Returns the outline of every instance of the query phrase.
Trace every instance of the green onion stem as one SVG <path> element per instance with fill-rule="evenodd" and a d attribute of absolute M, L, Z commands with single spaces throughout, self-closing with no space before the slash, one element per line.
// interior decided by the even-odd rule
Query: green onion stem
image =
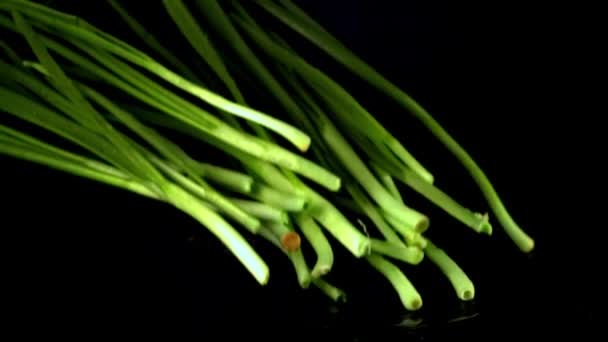
<path fill-rule="evenodd" d="M 413 285 L 399 268 L 392 263 L 377 254 L 371 254 L 365 258 L 372 266 L 386 278 L 397 292 L 402 303 L 407 310 L 414 311 L 420 309 L 423 303 L 421 297 Z"/>
<path fill-rule="evenodd" d="M 80 164 L 84 167 L 88 167 L 94 169 L 120 177 L 127 178 L 127 174 L 111 166 L 97 160 L 85 157 L 54 146 L 24 133 L 3 125 L 0 125 L 0 139 L 7 142 L 16 143 L 31 149 L 35 149 L 41 152 L 75 163 Z"/>
<path fill-rule="evenodd" d="M 202 83 L 195 74 L 191 72 L 189 68 L 177 58 L 157 40 L 155 36 L 148 31 L 145 26 L 138 22 L 134 17 L 130 15 L 126 9 L 119 1 L 113 0 L 106 0 L 110 5 L 118 14 L 134 33 L 146 44 L 159 55 L 176 68 L 179 73 L 187 78 L 200 84 Z"/>
<path fill-rule="evenodd" d="M 308 288 L 312 279 L 309 268 L 306 263 L 302 250 L 298 247 L 294 249 L 290 250 L 290 246 L 286 246 L 284 238 L 294 233 L 293 229 L 289 226 L 283 224 L 272 222 L 265 222 L 264 227 L 271 231 L 276 238 L 280 241 L 281 248 L 288 256 L 297 274 L 298 282 L 302 288 Z"/>
<path fill-rule="evenodd" d="M 339 196 L 333 196 L 335 197 L 331 197 L 331 202 L 336 204 L 336 205 L 342 209 L 348 210 L 352 213 L 359 215 L 366 215 L 366 214 L 353 199 L 346 198 Z"/>
<path fill-rule="evenodd" d="M 429 259 L 441 270 L 451 283 L 459 299 L 466 301 L 474 299 L 475 291 L 474 286 L 472 282 L 464 272 L 444 251 L 429 241 L 425 250 L 425 252 Z"/>
<path fill-rule="evenodd" d="M 435 186 L 424 181 L 411 171 L 404 168 L 396 169 L 390 168 L 389 172 L 396 178 L 422 195 L 473 230 L 479 233 L 490 235 L 492 234 L 492 227 L 488 220 L 488 216 L 473 212 L 461 205 Z"/>
<path fill-rule="evenodd" d="M 313 248 L 317 256 L 316 262 L 311 273 L 313 278 L 318 278 L 328 273 L 331 269 L 333 265 L 334 259 L 333 251 L 329 242 L 323 233 L 322 229 L 315 223 L 312 217 L 304 213 L 300 213 L 295 216 L 296 223 L 303 235 Z"/>
<path fill-rule="evenodd" d="M 277 222 L 278 223 L 285 224 L 289 223 L 289 217 L 286 212 L 263 203 L 255 201 L 244 200 L 231 197 L 226 198 L 242 210 L 252 216 L 260 220 Z"/>
<path fill-rule="evenodd" d="M 276 234 L 280 234 L 277 230 L 277 227 L 270 228 L 266 226 L 260 230 L 260 235 L 283 252 L 289 259 L 296 274 L 299 285 L 305 289 L 309 287 L 311 282 L 315 280 L 311 276 L 311 274 L 303 253 L 301 249 L 293 251 L 287 251 L 282 244 L 278 235 Z M 281 232 L 285 228 L 278 228 Z"/>
<path fill-rule="evenodd" d="M 394 243 L 401 243 L 401 240 L 395 232 L 386 222 L 382 215 L 361 190 L 355 185 L 349 184 L 345 187 L 354 200 L 356 206 L 361 209 L 374 224 L 387 241 Z M 409 236 L 412 234 L 407 234 L 405 235 Z"/>
<path fill-rule="evenodd" d="M 314 118 L 326 143 L 350 172 L 363 186 L 377 203 L 405 221 L 420 229 L 427 229 L 429 222 L 426 216 L 404 205 L 393 199 L 391 195 L 384 189 L 365 165 L 359 158 L 339 132 L 328 119 L 321 113 L 316 113 Z M 242 19 L 238 22 L 251 22 L 251 20 Z M 261 33 L 255 36 L 262 36 Z M 246 24 L 252 27 L 254 25 Z M 259 41 L 264 39 L 257 39 Z M 255 32 L 259 33 L 259 30 Z"/>
<path fill-rule="evenodd" d="M 277 237 L 281 238 L 285 235 L 293 231 L 291 227 L 286 224 L 275 222 L 266 222 L 265 221 L 264 226 L 265 227 L 273 232 Z"/>
<path fill-rule="evenodd" d="M 309 268 L 306 263 L 302 250 L 300 249 L 294 251 L 288 252 L 288 256 L 292 263 L 296 272 L 298 281 L 301 287 L 305 289 L 309 287 L 312 279 L 311 274 Z"/>
<path fill-rule="evenodd" d="M 206 0 L 204 1 L 196 1 L 194 2 L 198 9 L 212 29 L 219 33 L 228 42 L 230 47 L 236 52 L 241 59 L 266 87 L 270 90 L 270 94 L 275 97 L 278 101 L 288 113 L 294 116 L 301 116 L 302 114 L 298 105 L 291 98 L 285 90 L 266 68 L 249 48 L 224 12 L 220 4 L 214 0 Z"/>
<path fill-rule="evenodd" d="M 0 51 L 2 51 L 8 58 L 10 62 L 16 65 L 18 65 L 21 63 L 21 59 L 15 51 L 11 48 L 12 47 L 2 40 L 0 40 Z"/>
<path fill-rule="evenodd" d="M 270 242 L 273 245 L 278 248 L 286 254 L 286 252 L 281 244 L 281 243 L 278 237 L 274 235 L 274 233 L 269 229 L 263 226 L 262 226 L 258 232 L 258 235 Z"/>
<path fill-rule="evenodd" d="M 256 176 L 271 187 L 287 193 L 294 193 L 293 185 L 286 178 L 274 165 L 260 160 L 229 145 L 224 144 L 218 140 L 214 139 L 208 139 L 208 137 L 203 137 L 199 131 L 181 122 L 173 120 L 159 113 L 152 111 L 146 111 L 142 113 L 138 112 L 134 113 L 142 120 L 163 127 L 168 128 L 198 140 L 212 145 L 226 152 L 241 162 L 245 169 Z M 272 202 L 268 202 L 269 204 L 280 207 L 278 203 Z M 288 208 L 283 207 L 282 209 L 288 210 Z"/>
<path fill-rule="evenodd" d="M 251 232 L 256 234 L 261 226 L 261 222 L 257 219 L 244 211 L 222 195 L 213 189 L 208 185 L 204 187 L 197 183 L 182 175 L 176 170 L 158 158 L 152 155 L 148 156 L 152 162 L 178 184 L 201 199 L 208 201 L 218 207 L 221 211 L 241 224 Z"/>
<path fill-rule="evenodd" d="M 163 185 L 163 190 L 166 195 L 169 202 L 201 223 L 206 227 L 226 245 L 229 250 L 233 253 L 262 286 L 268 282 L 269 276 L 269 269 L 267 265 L 264 261 L 249 244 L 233 227 L 214 211 L 210 209 L 203 204 L 195 197 L 178 186 L 168 183 Z"/>
<path fill-rule="evenodd" d="M 126 190 L 153 199 L 162 200 L 155 188 L 146 186 L 146 183 L 133 179 L 126 175 L 122 176 L 118 176 L 119 170 L 112 170 L 110 166 L 98 167 L 94 160 L 86 161 L 86 165 L 55 155 L 50 154 L 46 151 L 37 152 L 29 146 L 23 146 L 23 144 L 12 144 L 0 141 L 0 153 L 16 158 L 39 164 L 64 172 L 92 180 Z M 105 171 L 111 170 L 110 172 Z"/>
<path fill-rule="evenodd" d="M 77 121 L 86 127 L 102 134 L 115 145 L 119 147 L 118 152 L 124 156 L 125 167 L 144 178 L 149 178 L 156 181 L 162 181 L 160 174 L 144 159 L 139 154 L 132 150 L 132 147 L 122 139 L 122 135 L 113 128 L 93 107 L 85 98 L 75 85 L 65 74 L 61 68 L 51 56 L 43 42 L 24 17 L 18 11 L 12 11 L 12 13 L 17 30 L 23 35 L 49 76 L 48 78 L 52 85 L 68 99 L 79 113 L 79 115 L 67 112 Z"/>
<path fill-rule="evenodd" d="M 352 253 L 355 257 L 359 258 L 369 254 L 371 248 L 369 238 L 362 233 L 350 223 L 346 217 L 332 204 L 324 198 L 312 190 L 308 189 L 311 200 L 308 212 L 313 217 L 335 238 Z"/>
<path fill-rule="evenodd" d="M 399 202 L 404 203 L 401 194 L 394 181 L 390 174 L 386 171 L 373 163 L 369 164 L 376 175 L 391 195 L 396 198 Z"/>
<path fill-rule="evenodd" d="M 340 179 L 325 169 L 310 161 L 267 141 L 248 135 L 229 127 L 214 117 L 155 83 L 118 60 L 99 51 L 95 51 L 81 43 L 79 47 L 110 68 L 120 66 L 116 71 L 124 77 L 129 77 L 134 82 L 151 93 L 145 95 L 137 92 L 137 90 L 110 74 L 97 72 L 103 77 L 110 82 L 160 110 L 173 115 L 187 125 L 192 126 L 204 133 L 221 141 L 230 146 L 244 151 L 254 156 L 288 168 L 334 191 L 340 189 Z M 55 45 L 48 46 L 59 48 L 60 53 L 74 58 L 72 53 Z M 159 104 L 158 99 L 165 99 L 171 102 L 171 106 Z M 192 115 L 183 114 L 187 112 L 200 114 L 195 119 Z M 79 59 L 82 65 L 93 66 Z"/>
<path fill-rule="evenodd" d="M 350 172 L 374 200 L 384 209 L 397 217 L 404 222 L 420 231 L 426 230 L 429 225 L 428 217 L 400 203 L 380 184 L 376 178 L 351 148 L 346 140 L 328 120 L 323 120 L 325 121 L 321 129 L 321 133 L 329 146 L 342 163 Z"/>
<path fill-rule="evenodd" d="M 119 122 L 123 124 L 142 138 L 166 158 L 177 165 L 190 176 L 193 177 L 198 175 L 193 166 L 193 162 L 189 156 L 177 145 L 173 143 L 154 130 L 144 125 L 133 116 L 119 107 L 100 93 L 85 85 L 80 83 L 76 83 L 85 95 L 90 98 L 117 118 Z"/>
<path fill-rule="evenodd" d="M 313 278 L 312 281 L 313 285 L 321 291 L 327 296 L 335 302 L 346 302 L 347 300 L 346 293 L 342 290 L 329 283 L 321 278 Z"/>
<path fill-rule="evenodd" d="M 182 0 L 163 0 L 162 2 L 167 12 L 182 34 L 194 49 L 206 62 L 219 77 L 229 90 L 232 95 L 238 103 L 245 104 L 244 99 L 234 80 L 230 75 L 222 59 L 219 55 L 208 36 L 201 28 L 197 22 L 196 18 L 191 14 L 186 5 Z"/>
<path fill-rule="evenodd" d="M 191 125 L 205 133 L 255 156 L 291 169 L 332 190 L 337 190 L 340 186 L 340 180 L 328 171 L 320 167 L 314 163 L 277 145 L 249 135 L 225 125 L 223 122 L 164 88 L 128 66 L 117 59 L 82 44 L 75 44 L 107 67 L 112 68 L 123 77 L 127 78 L 142 89 L 147 89 L 147 97 L 163 98 L 172 103 L 171 109 L 166 107 L 158 108 L 174 116 L 185 123 Z M 196 118 L 191 114 L 197 113 Z M 116 83 L 117 79 L 112 81 Z"/>
<path fill-rule="evenodd" d="M 392 215 L 385 212 L 383 214 L 384 218 L 393 228 L 396 231 L 403 237 L 408 246 L 417 246 L 423 249 L 426 245 L 426 239 L 422 235 L 403 223 Z"/>
<path fill-rule="evenodd" d="M 294 194 L 285 193 L 263 184 L 256 182 L 248 195 L 253 198 L 283 210 L 290 212 L 298 212 L 304 210 L 307 204 L 307 200 L 302 196 Z"/>
<path fill-rule="evenodd" d="M 33 101 L 28 97 L 6 88 L 0 86 L 0 108 L 6 112 L 11 114 L 23 120 L 43 128 L 90 151 L 126 172 L 130 171 L 125 166 L 124 158 L 116 153 L 116 147 L 111 144 L 96 133 L 80 126 L 40 103 Z M 41 89 L 31 88 L 32 83 L 21 83 L 27 88 L 36 92 L 40 89 L 43 94 L 50 94 L 57 95 L 57 99 L 61 99 L 61 96 L 52 92 L 51 88 Z M 75 111 L 68 103 L 59 101 L 57 104 L 63 103 L 67 105 L 66 111 Z M 3 74 L 2 63 L 0 63 L 0 74 Z"/>
<path fill-rule="evenodd" d="M 319 70 L 309 64 L 298 55 L 291 52 L 274 41 L 255 25 L 251 23 L 252 20 L 245 19 L 241 16 L 234 16 L 235 20 L 254 41 L 262 47 L 264 51 L 277 60 L 293 69 L 315 89 L 317 94 L 326 100 L 332 106 L 335 113 L 341 118 L 342 122 L 362 132 L 379 141 L 384 141 L 403 162 L 420 174 L 423 179 L 433 182 L 433 177 L 388 131 L 349 94 L 341 86 Z M 357 119 L 353 121 L 353 114 Z"/>
<path fill-rule="evenodd" d="M 168 13 L 192 47 L 196 50 L 198 54 L 202 57 L 228 89 L 236 102 L 247 107 L 247 104 L 243 96 L 225 65 L 224 61 L 220 56 L 206 33 L 200 27 L 191 13 L 183 2 L 179 0 L 177 1 L 164 1 L 163 3 Z M 265 129 L 253 121 L 247 120 L 246 122 L 253 130 L 257 136 L 265 140 L 274 142 L 273 138 L 267 133 Z M 227 115 L 222 115 L 227 122 L 234 127 L 241 129 L 240 125 L 234 118 Z"/>
<path fill-rule="evenodd" d="M 424 257 L 424 253 L 421 249 L 417 247 L 413 247 L 405 246 L 402 244 L 397 244 L 372 238 L 371 241 L 371 246 L 372 252 L 378 254 L 387 256 L 395 259 L 400 260 L 413 265 L 418 265 L 422 261 Z"/>
<path fill-rule="evenodd" d="M 197 164 L 200 170 L 200 176 L 209 181 L 240 193 L 246 194 L 250 194 L 254 185 L 254 179 L 250 176 L 244 173 L 223 167 L 206 163 L 198 162 Z"/>

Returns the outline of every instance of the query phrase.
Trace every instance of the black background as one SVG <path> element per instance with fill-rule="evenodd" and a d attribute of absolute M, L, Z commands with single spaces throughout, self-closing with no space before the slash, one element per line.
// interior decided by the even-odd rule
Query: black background
<path fill-rule="evenodd" d="M 595 213 L 601 212 L 601 139 L 599 119 L 605 108 L 596 104 L 601 87 L 598 49 L 599 30 L 591 11 L 550 2 L 512 1 L 300 1 L 327 29 L 428 109 L 484 169 L 516 220 L 536 239 L 537 249 L 529 257 L 518 252 L 497 226 L 491 239 L 477 237 L 437 211 L 431 228 L 476 283 L 477 297 L 474 303 L 457 303 L 439 273 L 430 266 L 408 271 L 426 303 L 419 314 L 425 322 L 418 330 L 397 325 L 407 317 L 390 286 L 365 265 L 338 251 L 334 282 L 349 291 L 349 304 L 336 307 L 315 290 L 300 291 L 288 263 L 264 243 L 257 245 L 271 263 L 271 283 L 261 289 L 231 255 L 193 220 L 164 204 L 38 166 L 1 157 L 3 271 L 5 324 L 24 337 L 33 334 L 58 337 L 118 336 L 139 339 L 163 336 L 175 340 L 195 340 L 219 332 L 223 337 L 242 333 L 261 338 L 301 338 L 321 331 L 340 341 L 379 340 L 380 335 L 409 340 L 514 337 L 522 339 L 575 332 L 580 339 L 592 332 L 600 310 L 601 238 L 602 222 Z M 437 184 L 463 202 L 478 208 L 485 205 L 471 180 L 452 157 L 425 130 L 385 98 L 325 59 L 322 66 L 336 72 L 362 102 L 375 109 L 375 114 L 436 174 Z M 56 1 L 93 22 L 108 23 L 99 1 L 84 2 Z M 435 209 L 416 198 L 422 208 Z M 474 315 L 455 324 L 452 319 Z"/>

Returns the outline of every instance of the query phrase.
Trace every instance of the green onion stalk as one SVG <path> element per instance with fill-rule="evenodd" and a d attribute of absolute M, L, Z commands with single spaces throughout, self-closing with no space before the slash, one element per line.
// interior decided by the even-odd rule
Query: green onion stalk
<path fill-rule="evenodd" d="M 301 9 L 289 0 L 282 0 L 278 1 L 256 1 L 255 3 L 286 25 L 300 34 L 357 75 L 401 105 L 416 118 L 420 120 L 428 129 L 461 163 L 467 170 L 475 181 L 505 231 L 523 252 L 531 252 L 534 247 L 534 241 L 521 229 L 508 212 L 489 179 L 469 154 L 424 108 L 405 92 L 384 77 L 350 50 Z M 414 171 L 418 170 L 419 176 L 427 181 L 431 179 L 415 162 L 410 165 Z"/>

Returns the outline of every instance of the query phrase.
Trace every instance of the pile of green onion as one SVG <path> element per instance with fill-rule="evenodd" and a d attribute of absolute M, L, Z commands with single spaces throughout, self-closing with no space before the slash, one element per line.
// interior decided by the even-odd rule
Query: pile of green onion
<path fill-rule="evenodd" d="M 117 18 L 121 18 L 141 40 L 139 48 L 79 18 L 29 0 L 4 0 L 0 2 L 0 30 L 10 41 L 0 41 L 0 153 L 127 190 L 171 205 L 196 219 L 225 245 L 260 284 L 267 284 L 270 274 L 268 264 L 248 242 L 252 239 L 265 239 L 284 252 L 292 264 L 297 281 L 303 289 L 313 286 L 335 300 L 345 299 L 342 291 L 325 280 L 334 264 L 334 248 L 344 248 L 356 258 L 363 258 L 389 281 L 407 310 L 418 310 L 423 300 L 397 262 L 418 265 L 426 257 L 445 274 L 461 301 L 474 299 L 475 287 L 460 267 L 440 248 L 423 235 L 433 221 L 401 197 L 402 186 L 412 189 L 476 233 L 491 235 L 490 215 L 467 209 L 435 185 L 433 176 L 346 88 L 297 51 L 288 37 L 304 38 L 412 114 L 462 163 L 479 187 L 497 221 L 522 252 L 530 252 L 535 244 L 512 219 L 485 175 L 462 147 L 415 101 L 354 54 L 300 8 L 288 0 L 237 1 L 195 0 L 163 0 L 164 14 L 170 18 L 201 63 L 183 62 L 117 0 L 107 0 Z M 195 138 L 202 151 L 218 151 L 221 158 L 197 157 L 169 136 Z M 255 20 L 253 11 L 265 12 L 292 35 L 282 35 L 267 23 Z M 262 112 L 249 103 L 260 98 L 276 107 L 272 114 Z M 375 228 L 367 231 L 352 222 L 351 213 L 370 220 Z M 301 244 L 308 244 L 315 255 L 304 255 Z"/>

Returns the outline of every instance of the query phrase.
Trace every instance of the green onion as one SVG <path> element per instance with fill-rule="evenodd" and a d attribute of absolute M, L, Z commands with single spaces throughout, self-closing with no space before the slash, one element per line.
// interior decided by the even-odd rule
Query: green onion
<path fill-rule="evenodd" d="M 276 208 L 260 202 L 240 199 L 229 197 L 228 199 L 238 207 L 245 212 L 254 217 L 260 220 L 270 221 L 282 224 L 289 224 L 289 217 L 286 212 Z"/>
<path fill-rule="evenodd" d="M 401 203 L 404 203 L 401 194 L 398 189 L 396 184 L 391 176 L 388 172 L 372 163 L 371 168 L 390 194 Z"/>
<path fill-rule="evenodd" d="M 313 278 L 312 283 L 326 295 L 330 298 L 335 302 L 346 302 L 347 300 L 346 293 L 342 290 L 334 286 L 321 278 Z"/>
<path fill-rule="evenodd" d="M 420 232 L 415 231 L 412 227 L 404 223 L 394 216 L 387 212 L 383 212 L 383 217 L 390 225 L 396 231 L 403 237 L 408 246 L 417 246 L 422 248 L 426 246 L 426 239 L 422 236 Z"/>
<path fill-rule="evenodd" d="M 6 43 L 2 40 L 0 40 L 0 50 L 3 51 L 6 56 L 7 56 L 11 63 L 18 65 L 21 61 L 21 58 L 19 58 L 18 54 Z"/>
<path fill-rule="evenodd" d="M 3 130 L 5 136 L 12 136 L 17 143 L 13 144 L 7 143 L 5 137 L 0 141 L 0 151 L 11 156 L 39 163 L 74 174 L 133 191 L 140 194 L 157 199 L 161 198 L 188 214 L 206 227 L 223 242 L 261 284 L 267 284 L 269 273 L 268 268 L 264 262 L 241 236 L 231 226 L 212 210 L 210 210 L 191 194 L 167 181 L 138 182 L 138 178 L 121 178 L 119 170 L 108 172 L 111 168 L 95 167 L 95 163 L 78 164 L 75 160 L 84 161 L 84 159 L 65 153 L 57 153 L 55 148 L 43 147 L 43 143 L 33 143 L 34 140 L 20 136 L 9 130 Z M 48 108 L 30 99 L 13 92 L 9 89 L 0 86 L 0 109 L 27 118 L 40 118 L 31 122 L 39 123 L 44 128 L 54 129 L 53 124 L 47 124 L 53 118 L 60 117 Z M 73 138 L 82 136 L 86 137 L 86 129 L 81 126 L 65 126 L 75 128 L 69 133 L 63 132 L 64 137 Z M 151 187 L 144 185 L 149 183 Z"/>
<path fill-rule="evenodd" d="M 412 226 L 415 230 L 422 231 L 427 230 L 429 223 L 428 217 L 402 204 L 393 197 L 377 180 L 371 172 L 358 157 L 335 127 L 329 122 L 325 121 L 324 126 L 321 132 L 328 144 L 336 154 L 342 163 L 368 192 L 371 197 L 382 207 L 387 211 L 394 215 L 407 224 Z"/>
<path fill-rule="evenodd" d="M 280 223 L 268 222 L 264 226 L 280 240 L 281 249 L 282 248 L 289 258 L 297 274 L 298 282 L 302 288 L 308 288 L 312 279 L 310 271 L 307 265 L 302 251 L 300 247 L 300 240 L 298 236 L 291 227 Z"/>
<path fill-rule="evenodd" d="M 121 136 L 115 131 L 113 127 L 106 122 L 85 99 L 81 93 L 75 86 L 66 76 L 58 65 L 50 55 L 40 39 L 20 13 L 13 11 L 12 13 L 18 30 L 24 35 L 37 57 L 41 62 L 45 70 L 48 70 L 50 82 L 58 89 L 81 111 L 86 115 L 72 116 L 88 128 L 97 127 L 104 136 L 118 146 L 120 146 L 119 153 L 123 154 L 130 170 L 138 173 L 144 177 L 150 177 L 160 179 L 159 173 L 137 154 L 133 152 L 129 144 L 122 140 Z M 87 120 L 82 120 L 84 116 Z"/>
<path fill-rule="evenodd" d="M 316 262 L 311 273 L 313 278 L 318 278 L 330 272 L 334 261 L 334 255 L 330 244 L 320 227 L 316 224 L 311 216 L 302 213 L 295 216 L 295 220 L 297 225 L 300 229 L 306 239 L 313 248 L 317 256 Z"/>
<path fill-rule="evenodd" d="M 278 208 L 290 212 L 298 212 L 304 210 L 308 201 L 305 197 L 298 195 L 283 192 L 256 181 L 249 195 L 253 198 Z"/>
<path fill-rule="evenodd" d="M 353 198 L 355 202 L 355 206 L 359 207 L 371 220 L 387 241 L 395 243 L 401 242 L 401 240 L 395 232 L 386 222 L 382 215 L 377 209 L 358 188 L 353 185 L 348 185 L 346 188 Z M 412 236 L 405 233 L 405 236 Z M 405 241 L 408 241 L 407 237 Z M 414 240 L 407 242 L 409 243 Z"/>
<path fill-rule="evenodd" d="M 78 176 L 120 188 L 154 199 L 160 200 L 161 198 L 157 189 L 151 184 L 146 185 L 146 183 L 133 178 L 112 167 L 91 159 L 74 154 L 68 152 L 54 147 L 27 135 L 13 130 L 7 127 L 0 125 L 0 153 L 42 165 Z"/>
<path fill-rule="evenodd" d="M 401 271 L 398 267 L 377 254 L 370 254 L 365 259 L 379 272 L 386 278 L 396 291 L 405 308 L 412 311 L 415 311 L 421 308 L 423 303 L 421 297 L 418 292 L 405 275 Z"/>
<path fill-rule="evenodd" d="M 488 220 L 488 216 L 473 212 L 465 208 L 439 189 L 431 184 L 425 182 L 412 172 L 404 168 L 400 168 L 400 170 L 392 170 L 388 172 L 393 176 L 414 189 L 463 223 L 477 232 L 489 235 L 492 235 L 492 227 Z"/>
<path fill-rule="evenodd" d="M 311 201 L 310 208 L 307 212 L 312 216 L 344 246 L 356 257 L 362 257 L 369 254 L 371 248 L 369 239 L 351 224 L 347 218 L 332 204 L 312 190 L 310 190 Z"/>
<path fill-rule="evenodd" d="M 213 189 L 209 185 L 202 186 L 182 175 L 176 170 L 171 167 L 158 158 L 151 156 L 149 157 L 155 165 L 164 172 L 177 183 L 199 198 L 209 201 L 219 208 L 220 212 L 227 214 L 248 229 L 253 233 L 257 233 L 261 225 L 260 221 L 245 211 Z"/>
<path fill-rule="evenodd" d="M 423 251 L 417 247 L 410 247 L 399 244 L 389 242 L 376 239 L 371 239 L 371 247 L 372 253 L 374 253 L 383 255 L 406 262 L 407 263 L 415 265 L 419 264 L 423 259 L 424 255 Z"/>
<path fill-rule="evenodd" d="M 219 237 L 230 250 L 245 266 L 258 282 L 263 285 L 267 283 L 269 278 L 269 268 L 261 258 L 238 232 L 231 227 L 223 218 L 214 211 L 209 209 L 188 192 L 179 187 L 169 183 L 162 187 L 169 202 L 179 209 L 185 212 L 211 230 L 215 235 Z"/>
<path fill-rule="evenodd" d="M 425 252 L 429 259 L 444 273 L 451 283 L 459 298 L 466 301 L 474 299 L 475 292 L 474 285 L 468 277 L 458 265 L 442 250 L 429 241 L 427 247 L 425 248 Z"/>
<path fill-rule="evenodd" d="M 261 46 L 265 52 L 291 68 L 307 81 L 328 104 L 334 108 L 336 116 L 340 114 L 341 122 L 353 129 L 358 130 L 369 137 L 385 144 L 410 167 L 420 173 L 422 177 L 432 183 L 434 177 L 419 164 L 414 158 L 380 123 L 337 83 L 294 53 L 276 43 L 250 20 L 235 16 L 235 22 L 239 24 L 249 36 Z M 356 120 L 353 120 L 353 115 L 356 115 Z"/>
<path fill-rule="evenodd" d="M 239 172 L 223 167 L 207 163 L 199 162 L 197 164 L 200 169 L 200 176 L 219 185 L 241 193 L 248 194 L 252 192 L 254 185 L 254 179 L 250 176 L 244 173 Z"/>
<path fill-rule="evenodd" d="M 159 55 L 176 68 L 176 69 L 181 75 L 185 76 L 191 80 L 201 83 L 197 76 L 183 63 L 177 58 L 157 40 L 155 36 L 149 32 L 146 28 L 131 16 L 119 1 L 113 0 L 106 0 L 110 5 L 119 15 L 137 36 L 139 37 Z"/>

